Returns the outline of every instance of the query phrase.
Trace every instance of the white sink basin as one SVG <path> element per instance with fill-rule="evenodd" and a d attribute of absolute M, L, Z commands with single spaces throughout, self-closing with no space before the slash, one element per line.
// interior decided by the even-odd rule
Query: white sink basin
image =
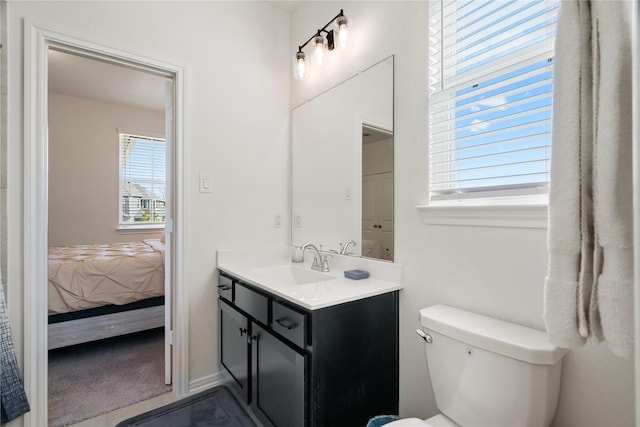
<path fill-rule="evenodd" d="M 271 267 L 257 268 L 252 270 L 257 274 L 265 278 L 287 284 L 292 285 L 297 285 L 336 279 L 336 277 L 329 274 L 312 270 L 308 267 L 304 267 L 291 264 L 285 264 Z"/>

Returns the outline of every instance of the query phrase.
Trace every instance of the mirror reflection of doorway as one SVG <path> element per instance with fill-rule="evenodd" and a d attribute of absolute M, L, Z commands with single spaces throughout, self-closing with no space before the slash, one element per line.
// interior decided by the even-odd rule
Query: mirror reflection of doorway
<path fill-rule="evenodd" d="M 361 256 L 393 261 L 394 257 L 393 190 L 393 132 L 368 124 L 363 124 L 362 129 L 362 238 Z"/>

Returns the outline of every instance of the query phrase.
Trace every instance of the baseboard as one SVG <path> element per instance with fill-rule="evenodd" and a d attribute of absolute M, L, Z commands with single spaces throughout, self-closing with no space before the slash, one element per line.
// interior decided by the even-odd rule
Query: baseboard
<path fill-rule="evenodd" d="M 194 394 L 225 383 L 229 382 L 229 376 L 222 371 L 203 377 L 193 380 L 189 382 L 189 394 Z"/>

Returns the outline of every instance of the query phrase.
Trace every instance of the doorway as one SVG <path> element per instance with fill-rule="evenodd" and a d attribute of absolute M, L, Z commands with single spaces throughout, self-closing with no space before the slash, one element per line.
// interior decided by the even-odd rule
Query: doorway
<path fill-rule="evenodd" d="M 361 255 L 365 257 L 393 261 L 394 257 L 393 187 L 394 183 L 393 146 L 393 132 L 380 126 L 362 123 L 362 201 L 361 236 L 362 242 Z"/>
<path fill-rule="evenodd" d="M 164 300 L 170 305 L 171 279 L 165 276 L 165 266 L 170 265 L 165 248 L 165 220 L 172 217 L 170 164 L 173 157 L 171 119 L 173 78 L 50 47 L 48 54 L 48 229 L 49 268 L 48 277 L 49 425 L 67 425 L 171 391 L 171 347 L 162 334 L 163 328 L 170 337 L 170 322 L 165 319 Z M 139 388 L 138 392 L 109 394 L 108 390 L 118 383 L 125 391 Z M 75 402 L 76 411 L 67 411 L 70 401 Z M 147 374 L 133 375 L 139 371 Z"/>
<path fill-rule="evenodd" d="M 184 164 L 183 133 L 183 109 L 184 71 L 182 67 L 61 34 L 26 23 L 25 54 L 25 138 L 24 231 L 25 251 L 24 255 L 25 311 L 25 386 L 29 392 L 32 411 L 25 419 L 27 426 L 47 425 L 47 387 L 48 309 L 47 292 L 42 291 L 48 281 L 48 230 L 49 158 L 48 119 L 49 51 L 55 51 L 164 77 L 171 81 L 171 102 L 166 105 L 168 121 L 171 153 L 168 157 L 169 192 L 166 196 L 165 251 L 165 269 L 167 289 L 162 322 L 166 321 L 165 340 L 172 354 L 167 365 L 173 369 L 173 391 L 178 397 L 186 394 L 188 387 L 188 359 L 186 309 L 186 299 L 181 284 L 183 262 L 182 257 L 183 198 L 182 192 Z"/>

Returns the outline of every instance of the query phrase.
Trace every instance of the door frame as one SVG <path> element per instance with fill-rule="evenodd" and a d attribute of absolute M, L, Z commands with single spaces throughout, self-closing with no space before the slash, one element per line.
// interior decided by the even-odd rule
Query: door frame
<path fill-rule="evenodd" d="M 173 293 L 173 354 L 174 392 L 178 397 L 188 394 L 188 300 L 185 287 L 184 250 L 184 220 L 186 155 L 185 132 L 185 67 L 75 37 L 25 21 L 24 27 L 24 248 L 24 384 L 32 409 L 25 417 L 25 426 L 42 426 L 48 424 L 48 410 L 47 375 L 48 365 L 47 338 L 47 292 L 42 291 L 47 281 L 48 221 L 48 52 L 50 48 L 122 65 L 139 70 L 168 76 L 174 80 L 175 92 L 173 119 L 174 123 L 173 192 L 174 213 L 173 230 Z"/>

